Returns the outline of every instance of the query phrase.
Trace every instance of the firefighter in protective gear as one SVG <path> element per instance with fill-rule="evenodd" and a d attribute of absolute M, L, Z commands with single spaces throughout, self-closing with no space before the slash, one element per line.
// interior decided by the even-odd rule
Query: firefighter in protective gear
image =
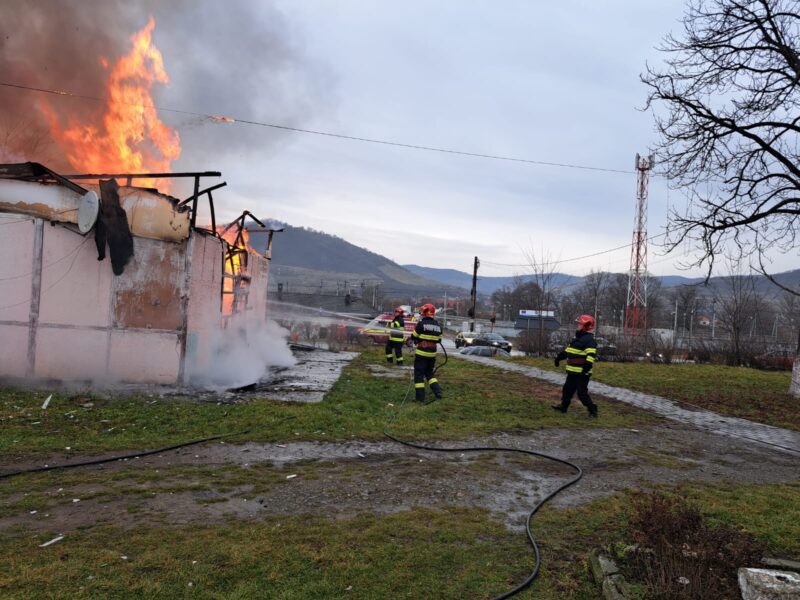
<path fill-rule="evenodd" d="M 561 405 L 552 405 L 553 409 L 563 413 L 567 412 L 573 395 L 577 392 L 579 400 L 587 408 L 590 417 L 596 418 L 598 414 L 598 408 L 592 401 L 588 391 L 588 385 L 597 353 L 597 346 L 593 332 L 595 325 L 595 320 L 593 316 L 585 314 L 576 319 L 577 327 L 575 336 L 564 350 L 555 357 L 554 363 L 557 368 L 562 360 L 566 360 L 566 379 L 562 389 Z"/>
<path fill-rule="evenodd" d="M 420 310 L 421 318 L 414 330 L 411 337 L 412 342 L 416 344 L 414 370 L 415 401 L 425 402 L 425 380 L 429 384 L 432 391 L 437 399 L 442 398 L 443 391 L 434 374 L 437 346 L 442 338 L 442 326 L 434 319 L 435 307 L 431 304 L 424 304 Z"/>
<path fill-rule="evenodd" d="M 397 307 L 394 312 L 394 318 L 387 326 L 390 331 L 385 350 L 387 363 L 392 363 L 394 359 L 398 365 L 402 365 L 404 361 L 402 354 L 402 350 L 404 339 L 405 324 L 404 317 L 404 309 L 401 307 Z"/>

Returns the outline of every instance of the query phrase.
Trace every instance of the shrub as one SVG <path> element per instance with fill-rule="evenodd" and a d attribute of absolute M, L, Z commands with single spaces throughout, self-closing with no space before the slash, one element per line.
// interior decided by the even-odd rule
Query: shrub
<path fill-rule="evenodd" d="M 737 569 L 742 566 L 759 564 L 764 548 L 751 534 L 724 525 L 710 527 L 698 509 L 679 496 L 656 493 L 638 493 L 634 496 L 628 532 L 635 549 L 629 556 L 628 565 L 632 578 L 642 581 L 647 588 L 647 597 L 656 600 L 680 599 L 707 600 L 738 598 Z"/>

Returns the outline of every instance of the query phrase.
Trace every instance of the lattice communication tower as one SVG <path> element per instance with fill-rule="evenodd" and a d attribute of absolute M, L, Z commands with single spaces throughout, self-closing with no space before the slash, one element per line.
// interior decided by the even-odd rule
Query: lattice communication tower
<path fill-rule="evenodd" d="M 627 296 L 627 304 L 625 313 L 624 334 L 632 349 L 642 350 L 646 349 L 647 330 L 647 209 L 648 187 L 650 172 L 654 164 L 654 156 L 644 157 L 637 154 L 636 159 L 637 185 L 637 198 Z"/>

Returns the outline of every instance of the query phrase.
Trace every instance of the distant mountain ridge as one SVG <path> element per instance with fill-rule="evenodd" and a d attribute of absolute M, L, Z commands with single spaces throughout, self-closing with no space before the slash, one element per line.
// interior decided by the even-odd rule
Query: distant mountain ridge
<path fill-rule="evenodd" d="M 272 227 L 283 226 L 283 231 L 275 234 L 273 240 L 270 285 L 273 289 L 281 282 L 288 290 L 309 289 L 333 289 L 369 286 L 379 283 L 384 294 L 393 295 L 423 294 L 461 296 L 468 295 L 468 290 L 430 279 L 410 271 L 385 257 L 350 243 L 338 237 L 312 229 L 271 222 Z M 263 252 L 267 236 L 254 234 L 250 239 L 250 245 L 259 252 Z"/>
<path fill-rule="evenodd" d="M 280 283 L 295 291 L 306 289 L 335 289 L 380 284 L 381 292 L 390 296 L 417 295 L 467 297 L 472 284 L 472 274 L 454 269 L 431 268 L 412 264 L 400 265 L 370 250 L 356 246 L 339 237 L 311 229 L 272 222 L 271 227 L 284 226 L 284 231 L 274 235 L 270 286 L 273 290 Z M 530 281 L 536 278 L 532 275 L 509 277 L 483 276 L 478 269 L 478 294 L 488 295 L 505 286 L 512 286 L 516 280 Z M 658 276 L 663 288 L 685 285 L 702 285 L 703 277 Z M 581 284 L 583 277 L 555 272 L 552 285 L 563 290 L 568 290 Z M 785 286 L 797 288 L 800 284 L 800 269 L 774 275 L 775 279 Z M 756 286 L 759 291 L 769 294 L 779 293 L 779 289 L 763 276 L 756 276 Z M 264 251 L 267 235 L 251 235 L 250 243 L 259 253 Z M 727 276 L 717 276 L 710 279 L 710 287 L 722 286 Z"/>
<path fill-rule="evenodd" d="M 407 264 L 402 266 L 411 272 L 426 278 L 461 287 L 471 290 L 472 282 L 472 274 L 452 269 L 430 268 L 412 264 Z M 479 269 L 477 280 L 477 293 L 489 295 L 505 286 L 512 286 L 516 280 L 521 280 L 527 282 L 535 279 L 534 275 L 525 275 L 520 277 L 506 276 L 482 276 Z M 554 273 L 552 282 L 555 288 L 568 288 L 579 283 L 583 278 L 561 273 Z"/>
<path fill-rule="evenodd" d="M 452 269 L 441 269 L 425 267 L 407 263 L 404 268 L 421 276 L 452 285 L 458 285 L 472 289 L 472 274 Z M 505 286 L 512 287 L 517 280 L 528 281 L 535 280 L 535 275 L 527 275 L 504 277 L 480 276 L 480 269 L 478 273 L 477 289 L 479 294 L 485 294 L 489 295 Z M 657 276 L 663 289 L 685 285 L 692 285 L 703 286 L 704 277 L 687 277 L 675 275 Z M 576 276 L 560 273 L 554 273 L 552 283 L 555 288 L 568 289 L 581 284 L 583 277 Z M 774 279 L 784 286 L 797 288 L 800 284 L 800 269 L 773 275 Z M 759 292 L 770 294 L 780 292 L 779 288 L 762 275 L 756 275 L 755 280 L 755 287 Z M 708 286 L 712 288 L 723 286 L 728 276 L 721 275 L 710 278 Z"/>

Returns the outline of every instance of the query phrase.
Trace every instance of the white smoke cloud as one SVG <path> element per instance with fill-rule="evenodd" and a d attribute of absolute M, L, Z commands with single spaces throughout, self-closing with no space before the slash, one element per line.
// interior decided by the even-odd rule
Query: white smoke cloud
<path fill-rule="evenodd" d="M 228 327 L 215 333 L 212 339 L 212 356 L 208 365 L 190 373 L 188 383 L 192 386 L 219 390 L 240 387 L 257 382 L 267 374 L 270 367 L 288 367 L 294 365 L 296 361 L 286 340 L 289 333 L 273 321 L 262 321 L 239 318 L 229 322 Z"/>

